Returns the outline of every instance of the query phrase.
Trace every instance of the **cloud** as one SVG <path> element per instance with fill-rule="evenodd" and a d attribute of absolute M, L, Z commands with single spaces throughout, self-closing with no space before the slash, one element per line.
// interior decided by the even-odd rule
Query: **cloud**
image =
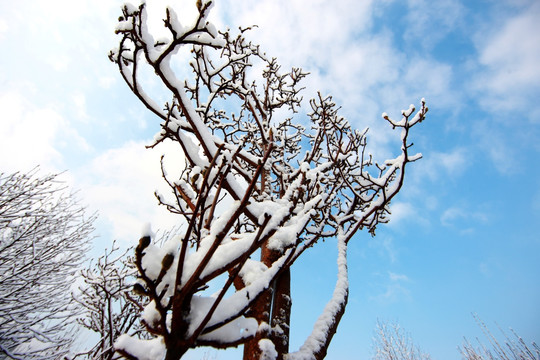
<path fill-rule="evenodd" d="M 499 112 L 524 114 L 527 119 L 536 122 L 540 121 L 540 110 L 537 110 L 536 102 L 540 92 L 540 67 L 537 62 L 540 57 L 540 26 L 537 20 L 540 16 L 540 3 L 536 2 L 532 3 L 515 16 L 509 16 L 505 13 L 505 21 L 501 24 L 494 24 L 490 27 L 481 29 L 475 36 L 475 41 L 478 52 L 479 71 L 473 82 L 473 88 L 477 93 L 484 109 L 494 114 Z M 514 121 L 518 121 L 519 117 L 515 117 Z"/>
<path fill-rule="evenodd" d="M 396 156 L 393 147 L 399 138 L 381 117 L 382 112 L 400 115 L 399 111 L 412 103 L 418 105 L 421 98 L 426 97 L 430 105 L 436 103 L 439 109 L 449 109 L 459 104 L 458 95 L 451 83 L 453 72 L 451 65 L 440 62 L 413 49 L 400 50 L 396 43 L 394 29 L 380 28 L 375 24 L 379 17 L 384 22 L 385 2 L 343 0 L 337 1 L 256 1 L 218 1 L 212 17 L 219 27 L 225 24 L 233 28 L 257 24 L 258 28 L 247 35 L 272 57 L 277 57 L 284 71 L 293 66 L 301 67 L 311 73 L 304 83 L 306 89 L 303 93 L 306 99 L 316 96 L 317 91 L 332 95 L 335 102 L 342 107 L 341 114 L 347 117 L 353 126 L 362 129 L 369 126 L 368 149 L 379 161 Z"/>
<path fill-rule="evenodd" d="M 419 182 L 423 178 L 428 178 L 433 181 L 439 179 L 444 176 L 445 178 L 456 179 L 462 175 L 463 173 L 470 165 L 472 155 L 469 155 L 469 151 L 463 147 L 457 147 L 447 152 L 443 152 L 431 151 L 425 155 L 420 164 L 414 170 L 415 182 Z"/>
<path fill-rule="evenodd" d="M 483 212 L 470 210 L 465 207 L 452 206 L 454 207 L 447 208 L 442 214 L 440 218 L 441 224 L 448 227 L 458 227 L 464 230 L 461 231 L 469 232 L 474 231 L 474 229 L 479 223 L 484 224 L 488 222 L 489 218 L 487 214 Z"/>
<path fill-rule="evenodd" d="M 100 220 L 112 227 L 111 234 L 112 238 L 128 242 L 136 241 L 139 237 L 141 229 L 146 223 L 150 223 L 154 231 L 159 230 L 168 230 L 181 224 L 181 218 L 168 212 L 164 207 L 158 205 L 157 200 L 154 195 L 154 190 L 166 195 L 170 192 L 168 187 L 161 176 L 160 159 L 161 155 L 165 153 L 165 165 L 171 179 L 175 179 L 184 165 L 184 159 L 178 143 L 165 142 L 153 149 L 145 149 L 145 142 L 129 142 L 120 147 L 107 150 L 98 156 L 86 167 L 74 170 L 74 176 L 78 184 L 82 187 L 81 194 L 92 210 L 99 210 Z"/>
<path fill-rule="evenodd" d="M 494 126 L 493 121 L 480 121 L 475 124 L 472 132 L 476 141 L 477 148 L 488 157 L 497 171 L 502 174 L 507 175 L 511 174 L 522 169 L 523 164 L 520 160 L 519 153 L 526 144 L 536 142 L 535 132 L 520 126 L 505 128 Z M 530 153 L 530 148 L 525 150 Z"/>
<path fill-rule="evenodd" d="M 418 208 L 413 203 L 409 202 L 395 201 L 390 206 L 391 215 L 390 217 L 390 221 L 387 226 L 392 229 L 399 228 L 404 226 L 408 226 L 413 223 L 418 224 L 425 226 L 429 226 L 429 220 L 421 213 L 426 213 L 423 211 L 419 212 Z"/>
<path fill-rule="evenodd" d="M 394 242 L 393 237 L 386 235 L 379 235 L 370 239 L 368 245 L 370 248 L 374 248 L 380 256 L 387 257 L 391 263 L 396 263 L 398 256 L 398 251 Z"/>
<path fill-rule="evenodd" d="M 415 20 L 407 23 L 407 28 L 404 34 L 404 38 L 410 43 L 419 40 L 424 49 L 430 49 L 443 39 L 443 38 L 462 24 L 464 17 L 465 8 L 459 1 L 451 0 L 440 0 L 435 2 L 426 0 L 408 0 L 407 3 L 409 8 L 407 18 Z"/>
<path fill-rule="evenodd" d="M 389 276 L 389 279 L 394 282 L 405 281 L 409 281 L 411 280 L 407 276 L 403 274 L 399 274 L 391 272 L 388 272 Z"/>
<path fill-rule="evenodd" d="M 383 279 L 384 284 L 382 287 L 383 291 L 376 295 L 369 298 L 379 302 L 384 302 L 389 303 L 397 301 L 409 300 L 412 298 L 410 290 L 402 283 L 410 282 L 409 277 L 403 274 L 394 273 L 389 271 L 388 276 L 384 281 Z"/>
<path fill-rule="evenodd" d="M 3 155 L 0 161 L 1 166 L 3 170 L 14 171 L 21 170 L 26 171 L 39 164 L 43 170 L 56 172 L 64 170 L 66 165 L 63 152 L 68 151 L 75 152 L 79 151 L 86 152 L 91 148 L 73 126 L 61 114 L 51 107 L 37 107 L 18 90 L 12 90 L 0 93 L 0 105 L 2 120 L 0 124 L 0 131 L 2 138 L 0 145 L 0 151 Z M 32 95 L 31 89 L 27 89 L 26 94 Z"/>
<path fill-rule="evenodd" d="M 3 38 L 5 33 L 7 32 L 8 28 L 7 22 L 3 19 L 0 18 L 0 42 Z"/>

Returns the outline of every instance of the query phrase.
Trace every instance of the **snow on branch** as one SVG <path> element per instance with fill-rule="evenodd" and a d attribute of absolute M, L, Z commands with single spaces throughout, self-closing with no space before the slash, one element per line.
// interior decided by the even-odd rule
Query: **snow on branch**
<path fill-rule="evenodd" d="M 159 203 L 183 217 L 187 225 L 182 233 L 158 247 L 150 236 L 142 237 L 135 251 L 138 277 L 135 289 L 147 299 L 142 317 L 148 332 L 157 339 L 152 346 L 162 346 L 166 359 L 179 359 L 188 349 L 200 346 L 229 347 L 244 344 L 244 359 L 258 359 L 263 351 L 283 359 L 288 352 L 288 336 L 290 305 L 290 267 L 303 252 L 325 238 L 338 238 L 338 280 L 333 297 L 317 322 L 313 333 L 298 352 L 289 354 L 290 358 L 323 357 L 344 311 L 347 301 L 346 246 L 356 232 L 365 229 L 374 234 L 377 224 L 389 221 L 389 203 L 402 187 L 407 164 L 421 158 L 420 154 L 410 155 L 409 129 L 424 120 L 428 109 L 423 98 L 418 112 L 413 106 L 402 112 L 403 117 L 399 122 L 383 115 L 393 128 L 400 128 L 401 143 L 398 156 L 379 165 L 366 154 L 367 132 L 353 129 L 331 97 L 320 94 L 309 102 L 310 111 L 298 111 L 304 106 L 301 83 L 307 74 L 297 67 L 284 72 L 275 59 L 267 56 L 245 36 L 249 28 L 240 28 L 238 32 L 217 30 L 207 19 L 213 1 L 197 1 L 198 14 L 191 25 L 181 24 L 173 8 L 165 8 L 163 21 L 169 36 L 157 41 L 149 31 L 145 6 L 124 6 L 116 32 L 121 37 L 118 48 L 109 54 L 130 89 L 146 107 L 160 119 L 161 127 L 151 147 L 167 139 L 177 142 L 182 148 L 187 160 L 180 178 L 170 178 L 162 163 L 163 178 L 170 187 L 170 194 L 156 194 Z M 149 68 L 170 94 L 170 100 L 161 107 L 146 93 L 141 80 L 141 68 Z M 140 358 L 145 343 L 124 336 L 115 344 L 119 352 L 128 358 Z M 207 289 L 217 282 L 219 290 L 209 296 Z M 260 63 L 264 68 L 258 78 L 254 72 Z M 177 73 L 186 74 L 186 78 L 178 78 Z"/>
<path fill-rule="evenodd" d="M 92 238 L 94 215 L 86 216 L 84 207 L 80 206 L 74 194 L 69 193 L 56 174 L 44 176 L 39 176 L 39 167 L 27 173 L 18 172 L 10 174 L 0 173 L 0 357 L 18 359 L 57 359 L 67 355 L 75 338 L 73 334 L 75 319 L 80 309 L 71 297 L 70 287 L 75 279 L 76 271 L 85 259 L 85 253 Z"/>

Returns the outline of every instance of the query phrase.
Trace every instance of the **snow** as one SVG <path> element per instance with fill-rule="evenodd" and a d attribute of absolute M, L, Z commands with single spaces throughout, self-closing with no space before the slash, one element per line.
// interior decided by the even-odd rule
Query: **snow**
<path fill-rule="evenodd" d="M 159 47 L 154 46 L 156 42 L 153 35 L 149 30 L 148 23 L 148 14 L 146 6 L 141 9 L 140 35 L 145 45 L 145 49 L 151 62 L 155 62 L 160 57 L 167 47 L 163 47 L 163 50 L 159 50 Z"/>
<path fill-rule="evenodd" d="M 160 337 L 149 340 L 138 339 L 124 333 L 123 335 L 119 336 L 114 344 L 115 350 L 124 350 L 139 360 L 159 360 L 164 359 L 166 352 L 166 348 L 162 338 Z"/>
<path fill-rule="evenodd" d="M 172 29 L 176 32 L 178 37 L 180 37 L 188 30 L 183 26 L 182 26 L 178 18 L 177 14 L 173 8 L 167 5 L 166 10 L 169 14 L 169 22 Z"/>
<path fill-rule="evenodd" d="M 407 110 L 402 110 L 402 112 L 401 112 L 403 116 L 408 117 L 414 112 L 415 108 L 415 107 L 412 103 Z"/>
<path fill-rule="evenodd" d="M 121 21 L 118 23 L 115 29 L 117 32 L 124 31 L 129 31 L 133 29 L 133 25 L 132 21 L 129 20 L 131 19 L 126 19 L 128 20 Z"/>
<path fill-rule="evenodd" d="M 124 1 L 123 6 L 126 10 L 128 14 L 132 14 L 138 11 L 138 7 L 134 5 L 130 2 L 125 2 Z"/>
<path fill-rule="evenodd" d="M 257 279 L 261 277 L 264 272 L 268 269 L 266 265 L 259 261 L 251 260 L 253 259 L 248 259 L 240 271 L 239 275 L 242 279 L 245 285 L 249 285 L 253 283 Z"/>
<path fill-rule="evenodd" d="M 422 109 L 418 111 L 413 118 L 414 119 L 409 120 L 409 125 L 412 126 L 416 124 L 417 122 L 421 121 L 422 117 Z"/>
<path fill-rule="evenodd" d="M 334 322 L 339 311 L 346 305 L 348 294 L 348 286 L 349 288 L 347 265 L 347 246 L 344 234 L 340 231 L 338 235 L 338 257 L 337 261 L 338 269 L 338 277 L 332 298 L 327 304 L 314 326 L 312 332 L 301 347 L 298 352 L 288 354 L 286 360 L 310 360 L 314 358 L 314 354 L 320 351 L 327 339 L 330 329 Z"/>
<path fill-rule="evenodd" d="M 313 243 L 309 239 L 295 247 L 314 215 L 329 213 L 323 209 L 332 205 L 337 214 L 331 223 L 320 225 L 314 222 L 318 232 L 352 221 L 351 229 L 338 228 L 338 277 L 332 297 L 316 322 L 312 332 L 298 352 L 288 355 L 288 359 L 310 359 L 327 345 L 328 334 L 336 324 L 336 316 L 342 313 L 348 299 L 348 282 L 346 252 L 350 234 L 366 224 L 377 223 L 382 207 L 400 188 L 404 163 L 418 159 L 421 155 L 406 157 L 408 128 L 423 119 L 422 110 L 409 120 L 416 107 L 410 105 L 399 122 L 392 120 L 385 112 L 381 115 L 394 127 L 402 127 L 402 155 L 386 162 L 386 168 L 379 177 L 372 177 L 367 173 L 347 174 L 345 180 L 335 175 L 337 161 L 355 171 L 362 159 L 348 149 L 362 141 L 365 133 L 356 132 L 352 136 L 347 120 L 332 113 L 333 124 L 318 123 L 320 133 L 326 136 L 323 152 L 327 150 L 330 154 L 316 155 L 315 160 L 300 162 L 298 168 L 289 173 L 283 196 L 277 200 L 256 201 L 254 197 L 246 207 L 247 212 L 262 224 L 267 222 L 262 235 L 273 233 L 267 244 L 269 249 L 284 251 L 283 255 L 269 267 L 249 258 L 243 265 L 239 274 L 246 286 L 225 297 L 226 289 L 213 296 L 192 296 L 190 306 L 188 336 L 195 333 L 204 324 L 208 327 L 223 325 L 212 332 L 200 335 L 200 339 L 230 343 L 251 336 L 260 330 L 255 319 L 240 316 L 259 294 L 268 288 L 291 254 L 298 255 Z M 226 46 L 224 39 L 206 19 L 208 11 L 190 27 L 183 27 L 172 8 L 167 8 L 173 36 L 180 37 L 190 32 L 182 45 L 169 49 L 170 40 L 164 39 L 165 46 L 154 46 L 154 39 L 147 26 L 147 12 L 142 10 L 141 36 L 150 62 L 161 61 L 154 65 L 162 81 L 173 92 L 180 109 L 169 120 L 169 128 L 177 134 L 191 165 L 185 177 L 175 182 L 192 199 L 196 199 L 202 184 L 204 169 L 208 169 L 211 159 L 220 151 L 217 161 L 231 163 L 237 144 L 233 142 L 223 144 L 223 139 L 216 136 L 200 115 L 209 103 L 200 102 L 195 106 L 186 81 L 177 77 L 170 64 L 180 46 L 194 46 L 201 49 Z M 214 214 L 210 229 L 202 229 L 200 240 L 195 249 L 188 250 L 183 259 L 178 290 L 193 280 L 208 280 L 254 250 L 258 239 L 256 231 L 231 235 L 230 223 L 238 217 L 242 199 L 248 196 L 248 185 L 241 175 L 249 178 L 254 169 L 240 170 L 226 174 L 226 188 L 234 202 L 218 215 Z M 149 279 L 156 280 L 162 275 L 157 292 L 168 286 L 165 302 L 173 295 L 179 261 L 178 254 L 182 238 L 176 237 L 160 247 L 151 244 L 143 250 L 142 266 Z M 163 339 L 139 340 L 123 334 L 115 344 L 142 359 L 164 357 Z M 138 95 L 158 113 L 164 114 L 133 78 L 128 66 L 121 66 L 122 73 Z M 368 203 L 349 210 L 350 199 L 344 199 L 354 191 L 338 184 L 351 180 Z M 275 359 L 278 355 L 272 342 L 266 338 L 258 342 L 262 353 L 261 359 Z M 153 300 L 145 307 L 142 317 L 149 324 L 154 324 L 161 317 Z M 256 151 L 240 150 L 241 154 L 255 164 L 261 161 Z M 314 112 L 323 111 L 323 106 L 330 105 L 331 97 L 326 97 L 313 108 Z M 336 180 L 338 190 L 331 194 L 325 191 L 327 182 Z M 220 95 L 212 91 L 220 84 L 214 83 L 203 94 L 211 99 Z M 321 192 L 307 195 L 319 181 L 323 186 Z M 212 83 L 211 74 L 200 75 L 203 81 Z M 154 236 L 149 225 L 143 232 L 143 236 Z M 199 59 L 191 63 L 204 68 L 207 64 Z M 345 134 L 349 140 L 342 143 L 338 140 L 339 134 Z M 218 176 L 215 166 L 208 175 L 210 179 Z M 118 29 L 128 29 L 131 25 L 120 22 Z M 247 103 L 256 108 L 251 98 L 247 95 Z M 323 115 L 316 114 L 311 117 L 314 122 Z M 174 259 L 164 268 L 164 259 L 169 259 Z M 216 73 L 225 69 L 225 65 L 215 68 Z M 137 62 L 145 62 L 140 53 Z M 155 139 L 160 139 L 166 134 L 160 133 Z M 203 0 L 202 7 L 212 2 Z M 267 170 L 274 164 L 266 163 Z M 247 126 L 257 127 L 255 122 Z M 262 115 L 270 118 L 272 113 Z M 204 323 L 207 316 L 211 319 Z"/>
<path fill-rule="evenodd" d="M 148 222 L 144 224 L 141 230 L 141 237 L 148 237 L 153 238 L 155 235 L 151 228 L 151 223 Z"/>
<path fill-rule="evenodd" d="M 277 359 L 278 354 L 273 343 L 268 339 L 260 339 L 258 343 L 261 353 L 260 359 L 263 360 L 273 360 Z"/>
<path fill-rule="evenodd" d="M 258 278 L 249 285 L 237 291 L 225 299 L 223 299 L 217 308 L 208 324 L 210 326 L 232 318 L 240 313 L 247 305 L 253 301 L 256 296 L 269 287 L 270 284 L 291 253 L 289 249 L 284 255 L 279 258 L 275 263 Z M 207 311 L 216 299 L 205 297 L 193 297 L 192 308 L 190 315 L 190 324 L 189 333 L 193 333 L 206 315 Z"/>
<path fill-rule="evenodd" d="M 145 271 L 145 273 L 151 280 L 156 280 L 161 270 L 162 251 L 158 246 L 150 245 L 144 250 L 144 254 L 142 258 L 142 266 Z"/>
<path fill-rule="evenodd" d="M 258 330 L 258 323 L 256 319 L 250 318 L 241 317 L 209 333 L 199 336 L 199 339 L 204 340 L 211 340 L 223 342 L 234 342 L 240 339 L 249 337 L 255 335 Z"/>
<path fill-rule="evenodd" d="M 160 319 L 160 315 L 156 308 L 156 304 L 155 301 L 151 301 L 144 309 L 144 310 L 142 314 L 142 319 L 148 324 L 153 327 L 157 323 L 158 323 Z"/>

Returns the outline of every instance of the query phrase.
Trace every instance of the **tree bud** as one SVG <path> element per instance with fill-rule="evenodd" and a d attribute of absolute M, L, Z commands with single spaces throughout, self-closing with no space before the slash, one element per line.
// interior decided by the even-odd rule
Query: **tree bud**
<path fill-rule="evenodd" d="M 162 269 L 164 270 L 168 270 L 171 266 L 173 262 L 174 258 L 174 255 L 170 253 L 169 253 L 165 255 L 162 261 Z"/>
<path fill-rule="evenodd" d="M 150 236 L 142 236 L 144 237 L 140 238 L 138 248 L 140 249 L 138 250 L 143 250 L 149 246 L 151 241 L 151 240 Z"/>
<path fill-rule="evenodd" d="M 138 295 L 147 295 L 147 292 L 143 285 L 142 285 L 139 283 L 135 283 L 133 287 L 133 292 Z"/>

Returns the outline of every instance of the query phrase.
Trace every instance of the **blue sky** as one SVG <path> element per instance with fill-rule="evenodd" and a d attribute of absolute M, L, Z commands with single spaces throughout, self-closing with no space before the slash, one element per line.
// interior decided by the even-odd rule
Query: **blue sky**
<path fill-rule="evenodd" d="M 540 2 L 528 0 L 468 1 L 447 0 L 357 1 L 218 0 L 210 18 L 219 26 L 260 25 L 249 35 L 286 68 L 298 65 L 311 73 L 305 84 L 305 99 L 315 95 L 318 90 L 332 95 L 350 122 L 359 129 L 369 127 L 370 150 L 380 161 L 392 156 L 398 135 L 391 132 L 379 115 L 384 111 L 397 118 L 401 110 L 425 97 L 430 108 L 428 120 L 411 134 L 416 148 L 425 158 L 412 166 L 404 188 L 392 205 L 393 217 L 389 225 L 380 227 L 375 238 L 360 233 L 351 245 L 349 259 L 351 294 L 347 311 L 329 351 L 328 359 L 366 359 L 371 353 L 371 341 L 377 319 L 399 322 L 422 348 L 438 360 L 460 358 L 456 349 L 464 337 L 482 336 L 470 313 L 477 313 L 492 329 L 513 327 L 526 341 L 540 340 L 540 237 L 536 228 L 540 222 L 540 106 Z M 155 229 L 173 226 L 178 220 L 158 208 L 153 197 L 154 188 L 163 188 L 159 174 L 159 154 L 166 153 L 171 164 L 180 163 L 178 148 L 169 144 L 152 151 L 144 149 L 158 130 L 158 123 L 131 94 L 106 56 L 117 40 L 113 33 L 122 1 L 56 0 L 46 1 L 0 2 L 0 135 L 0 170 L 5 171 L 28 170 L 39 163 L 44 171 L 70 170 L 64 175 L 90 209 L 100 211 L 96 254 L 115 237 L 126 245 L 135 243 L 143 224 L 149 220 Z M 330 295 L 336 277 L 335 244 L 329 241 L 315 248 L 293 268 L 292 348 L 300 346 Z M 238 358 L 236 353 L 209 352 L 220 359 Z M 182 16 L 188 17 L 193 8 L 190 0 Z"/>

